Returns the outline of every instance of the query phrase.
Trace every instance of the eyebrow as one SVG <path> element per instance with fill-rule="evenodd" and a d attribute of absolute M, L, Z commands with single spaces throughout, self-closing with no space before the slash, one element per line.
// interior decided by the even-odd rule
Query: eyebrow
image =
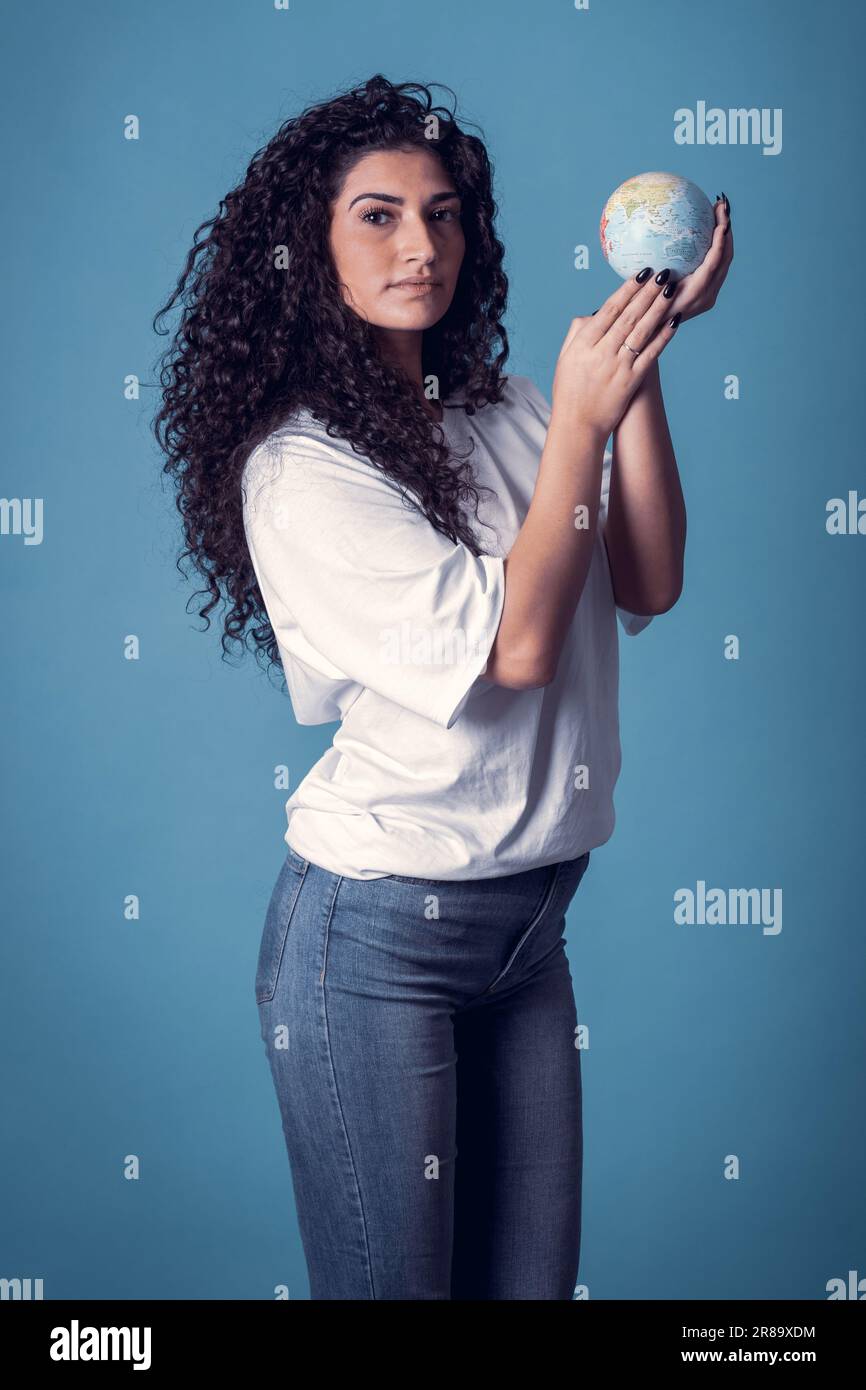
<path fill-rule="evenodd" d="M 368 192 L 356 195 L 348 206 L 348 211 L 358 201 L 369 198 L 389 203 L 402 205 L 405 200 L 401 197 L 379 193 Z M 432 195 L 428 201 L 432 203 L 452 199 L 459 199 L 460 195 L 455 191 L 449 190 Z"/>

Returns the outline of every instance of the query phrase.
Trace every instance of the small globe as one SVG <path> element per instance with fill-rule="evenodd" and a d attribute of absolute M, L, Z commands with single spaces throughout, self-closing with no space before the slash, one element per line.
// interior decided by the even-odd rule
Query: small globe
<path fill-rule="evenodd" d="M 684 177 L 664 172 L 647 172 L 626 180 L 610 196 L 603 210 L 600 225 L 600 238 L 603 254 L 612 268 L 623 280 L 637 274 L 643 267 L 652 266 L 656 272 L 668 268 L 678 280 L 700 266 L 710 246 L 716 224 L 713 206 L 699 186 Z"/>

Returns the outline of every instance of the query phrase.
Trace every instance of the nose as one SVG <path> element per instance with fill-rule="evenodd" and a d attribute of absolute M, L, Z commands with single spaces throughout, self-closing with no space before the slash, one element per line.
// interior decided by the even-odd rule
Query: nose
<path fill-rule="evenodd" d="M 401 232 L 399 249 L 402 257 L 408 260 L 421 260 L 425 263 L 436 258 L 436 245 L 426 218 L 422 212 L 415 212 L 404 217 L 401 222 Z"/>

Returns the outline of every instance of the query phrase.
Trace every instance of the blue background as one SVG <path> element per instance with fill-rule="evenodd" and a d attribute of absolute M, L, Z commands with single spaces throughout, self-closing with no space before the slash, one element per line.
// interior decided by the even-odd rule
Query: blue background
<path fill-rule="evenodd" d="M 335 726 L 302 729 L 249 655 L 239 666 L 220 661 L 218 622 L 204 635 L 178 570 L 179 524 L 149 428 L 157 392 L 124 400 L 127 373 L 150 383 L 162 340 L 150 328 L 202 223 L 284 118 L 371 75 L 450 84 L 462 119 L 479 123 L 493 160 L 510 284 L 508 371 L 531 375 L 546 393 L 571 316 L 591 313 L 619 283 L 600 255 L 597 226 L 606 197 L 627 176 L 670 169 L 730 198 L 737 255 L 715 310 L 683 326 L 661 361 L 662 383 L 688 507 L 686 588 L 677 606 L 634 640 L 621 635 L 623 764 L 614 837 L 597 851 L 569 914 L 569 951 L 579 1016 L 591 1032 L 583 1063 L 586 1160 L 581 1278 L 593 1299 L 825 1298 L 828 1279 L 866 1268 L 863 1186 L 864 956 L 862 787 L 864 762 L 862 586 L 866 537 L 826 534 L 826 500 L 863 486 L 862 8 L 747 0 L 697 7 L 685 0 L 537 4 L 294 0 L 288 13 L 246 0 L 152 0 L 148 5 L 104 3 L 14 9 L 8 13 L 2 93 L 8 402 L 2 495 L 44 498 L 44 543 L 0 537 L 4 605 L 3 870 L 3 1200 L 0 1276 L 43 1278 L 45 1297 L 269 1299 L 280 1283 L 301 1300 L 309 1296 L 276 1103 L 258 1029 L 252 985 L 265 908 L 284 853 L 286 791 L 274 790 L 273 767 L 287 762 L 293 788 L 329 743 Z M 674 926 L 673 892 L 701 879 L 711 886 L 783 888 L 783 928 Z M 782 153 L 765 157 L 759 145 L 675 145 L 674 111 L 707 106 L 784 108 Z M 125 634 L 141 637 L 141 660 L 123 660 Z M 126 894 L 140 894 L 141 921 L 124 920 Z M 141 140 L 122 138 L 127 113 L 141 117 Z M 591 269 L 574 271 L 573 247 L 589 245 Z M 723 659 L 725 634 L 740 636 L 740 660 Z M 726 374 L 740 377 L 740 401 L 723 399 Z M 140 1155 L 140 1181 L 123 1178 L 128 1153 Z M 724 1180 L 725 1155 L 739 1155 L 740 1179 Z"/>

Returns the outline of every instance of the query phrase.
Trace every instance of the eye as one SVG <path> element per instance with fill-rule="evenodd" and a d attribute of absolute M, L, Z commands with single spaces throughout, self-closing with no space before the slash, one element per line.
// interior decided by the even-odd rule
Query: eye
<path fill-rule="evenodd" d="M 364 210 L 360 215 L 360 220 L 365 221 L 370 217 L 379 215 L 390 216 L 388 209 L 379 206 L 377 207 L 370 207 Z M 371 223 L 371 225 L 382 225 L 378 223 Z"/>
<path fill-rule="evenodd" d="M 383 224 L 372 220 L 380 216 L 388 218 L 392 215 L 388 208 L 381 206 L 372 206 L 364 209 L 359 215 L 359 219 L 366 222 L 370 225 L 379 226 Z M 442 207 L 434 210 L 433 215 L 436 221 L 449 220 L 459 220 L 460 213 L 454 209 L 447 207 Z M 444 217 L 439 215 L 444 213 Z"/>

